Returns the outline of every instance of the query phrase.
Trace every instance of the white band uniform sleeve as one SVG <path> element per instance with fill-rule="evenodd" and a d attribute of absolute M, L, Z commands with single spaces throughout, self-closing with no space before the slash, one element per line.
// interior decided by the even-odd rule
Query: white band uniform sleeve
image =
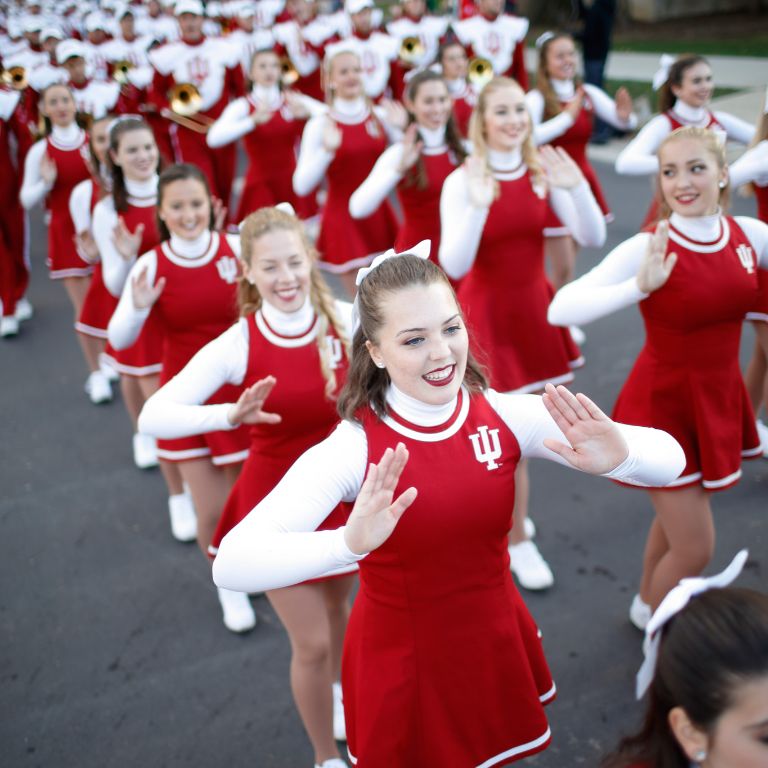
<path fill-rule="evenodd" d="M 327 151 L 323 145 L 323 133 L 326 117 L 321 115 L 310 119 L 304 129 L 302 136 L 297 164 L 293 177 L 293 188 L 297 195 L 302 196 L 308 195 L 317 187 L 334 158 L 334 154 Z"/>
<path fill-rule="evenodd" d="M 51 189 L 42 178 L 40 174 L 40 165 L 47 148 L 46 140 L 40 140 L 30 148 L 25 159 L 23 184 L 20 190 L 19 198 L 22 206 L 28 210 L 40 203 Z"/>
<path fill-rule="evenodd" d="M 606 226 L 604 216 L 587 182 L 584 180 L 575 187 L 567 189 L 550 186 L 549 192 L 551 208 L 579 245 L 587 247 L 599 247 L 604 244 L 606 236 Z"/>
<path fill-rule="evenodd" d="M 403 145 L 398 143 L 387 148 L 379 157 L 369 175 L 361 185 L 352 195 L 349 202 L 349 211 L 351 216 L 356 219 L 366 218 L 375 212 L 382 203 L 398 184 L 402 177 L 399 168 L 403 153 Z"/>
<path fill-rule="evenodd" d="M 132 281 L 146 269 L 147 278 L 150 285 L 154 285 L 157 266 L 156 252 L 151 251 L 139 258 L 131 269 L 122 291 L 117 307 L 109 323 L 108 330 L 108 338 L 111 345 L 117 350 L 129 348 L 137 339 L 152 308 L 140 309 L 135 308 L 133 300 Z"/>
<path fill-rule="evenodd" d="M 763 140 L 740 156 L 736 161 L 729 166 L 729 175 L 731 186 L 736 187 L 752 182 L 760 186 L 768 186 L 768 140 Z"/>
<path fill-rule="evenodd" d="M 93 236 L 101 256 L 104 285 L 113 296 L 120 297 L 123 291 L 128 275 L 135 261 L 124 259 L 118 251 L 114 243 L 114 229 L 118 222 L 118 215 L 110 198 L 106 198 L 95 205 L 93 216 Z"/>
<path fill-rule="evenodd" d="M 241 97 L 228 104 L 220 116 L 210 128 L 206 136 L 206 144 L 212 148 L 218 148 L 230 144 L 252 131 L 255 127 L 254 123 L 249 114 L 247 99 Z"/>
<path fill-rule="evenodd" d="M 658 159 L 656 153 L 662 141 L 671 131 L 670 123 L 664 115 L 656 115 L 645 125 L 635 137 L 622 151 L 617 158 L 615 164 L 616 172 L 623 175 L 651 175 L 657 173 L 659 169 Z"/>

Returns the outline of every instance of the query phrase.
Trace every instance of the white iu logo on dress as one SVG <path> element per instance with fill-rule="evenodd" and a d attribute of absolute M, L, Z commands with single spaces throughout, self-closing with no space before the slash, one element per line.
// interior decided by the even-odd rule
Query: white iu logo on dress
<path fill-rule="evenodd" d="M 498 468 L 500 465 L 495 461 L 502 456 L 499 437 L 499 429 L 494 429 L 490 430 L 486 425 L 478 427 L 478 432 L 469 436 L 472 443 L 476 459 L 480 462 L 486 464 L 489 471 Z"/>
<path fill-rule="evenodd" d="M 229 256 L 224 256 L 216 261 L 216 267 L 221 279 L 230 284 L 234 283 L 237 279 L 238 275 L 238 264 L 236 258 Z"/>
<path fill-rule="evenodd" d="M 336 337 L 327 334 L 326 341 L 329 353 L 329 364 L 331 370 L 336 370 L 341 362 L 343 353 L 341 341 Z"/>
<path fill-rule="evenodd" d="M 754 255 L 751 247 L 741 243 L 736 250 L 742 265 L 746 270 L 748 274 L 753 274 L 755 269 Z"/>

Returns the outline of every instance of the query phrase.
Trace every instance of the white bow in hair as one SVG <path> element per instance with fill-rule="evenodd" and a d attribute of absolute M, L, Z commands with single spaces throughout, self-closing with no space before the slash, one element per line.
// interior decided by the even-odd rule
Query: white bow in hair
<path fill-rule="evenodd" d="M 555 37 L 555 33 L 551 31 L 545 31 L 536 39 L 535 43 L 535 47 L 537 50 L 541 49 L 544 44 L 549 40 Z"/>
<path fill-rule="evenodd" d="M 745 548 L 737 554 L 727 568 L 720 573 L 709 577 L 701 577 L 685 578 L 667 594 L 653 615 L 646 627 L 643 647 L 645 659 L 636 676 L 636 697 L 640 700 L 650 686 L 655 673 L 662 627 L 688 604 L 691 598 L 714 588 L 723 588 L 728 586 L 739 576 L 748 557 L 748 552 Z"/>
<path fill-rule="evenodd" d="M 274 206 L 276 209 L 296 217 L 296 212 L 291 204 L 287 202 L 281 202 Z M 244 218 L 237 226 L 238 230 L 241 230 L 245 222 Z"/>
<path fill-rule="evenodd" d="M 654 91 L 658 91 L 662 87 L 669 77 L 669 72 L 672 65 L 676 60 L 675 56 L 668 54 L 662 54 L 659 63 L 659 67 L 652 79 L 652 86 Z"/>

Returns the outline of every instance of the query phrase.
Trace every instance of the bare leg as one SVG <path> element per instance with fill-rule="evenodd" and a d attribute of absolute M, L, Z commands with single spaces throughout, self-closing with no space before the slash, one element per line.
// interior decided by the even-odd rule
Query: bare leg
<path fill-rule="evenodd" d="M 575 273 L 575 263 L 577 251 L 577 245 L 571 236 L 564 236 L 560 237 L 545 237 L 545 256 L 549 266 L 551 282 L 555 290 L 572 281 Z"/>
<path fill-rule="evenodd" d="M 120 388 L 124 404 L 131 420 L 134 432 L 137 431 L 137 427 L 138 417 L 145 400 L 140 383 L 141 379 L 131 375 L 121 374 L 120 379 Z"/>
<path fill-rule="evenodd" d="M 669 551 L 670 547 L 659 519 L 655 517 L 651 525 L 645 547 L 643 559 L 643 571 L 639 591 L 640 596 L 644 603 L 650 604 L 650 593 L 652 576 L 660 560 Z"/>
<path fill-rule="evenodd" d="M 349 598 L 357 578 L 355 574 L 326 580 L 322 583 L 329 625 L 330 637 L 330 665 L 332 680 L 340 681 L 343 644 L 350 612 Z"/>
<path fill-rule="evenodd" d="M 708 494 L 699 486 L 672 491 L 650 491 L 650 496 L 660 525 L 669 545 L 668 551 L 660 557 L 650 576 L 647 597 L 654 611 L 669 591 L 684 577 L 698 576 L 708 564 L 714 551 L 715 537 L 714 524 Z"/>
<path fill-rule="evenodd" d="M 513 526 L 509 535 L 509 540 L 510 544 L 518 544 L 528 539 L 524 529 L 525 520 L 528 516 L 529 500 L 529 493 L 530 485 L 527 459 L 521 459 L 515 471 L 515 495 L 513 519 Z"/>
<path fill-rule="evenodd" d="M 331 660 L 331 635 L 324 587 L 322 583 L 298 585 L 268 592 L 267 596 L 287 631 L 292 651 L 290 670 L 291 685 L 297 708 L 314 750 L 316 763 L 320 764 L 324 761 L 339 756 L 333 735 L 332 720 L 333 714 Z"/>
<path fill-rule="evenodd" d="M 768 323 L 764 322 L 756 322 L 752 324 L 756 333 L 758 343 L 761 349 L 761 353 L 764 367 L 762 381 L 762 391 L 757 395 L 762 398 L 762 402 L 758 401 L 754 406 L 755 413 L 759 414 L 761 405 L 768 415 Z"/>
<path fill-rule="evenodd" d="M 74 322 L 78 320 L 87 294 L 90 282 L 90 277 L 70 277 L 61 279 L 72 305 L 74 313 Z M 99 371 L 99 354 L 104 350 L 104 341 L 99 339 L 76 332 L 76 336 L 87 365 L 89 372 Z"/>
<path fill-rule="evenodd" d="M 760 338 L 756 338 L 755 345 L 752 356 L 745 372 L 744 377 L 745 384 L 754 412 L 757 415 L 765 401 L 765 392 L 766 374 L 768 367 L 766 364 L 766 356 L 760 342 Z"/>
<path fill-rule="evenodd" d="M 350 299 L 353 299 L 357 290 L 355 282 L 356 278 L 356 271 L 351 271 L 339 275 L 340 281 L 345 292 Z"/>
<path fill-rule="evenodd" d="M 100 355 L 104 351 L 106 344 L 105 340 L 79 332 L 75 332 L 88 368 L 91 373 L 100 369 Z"/>

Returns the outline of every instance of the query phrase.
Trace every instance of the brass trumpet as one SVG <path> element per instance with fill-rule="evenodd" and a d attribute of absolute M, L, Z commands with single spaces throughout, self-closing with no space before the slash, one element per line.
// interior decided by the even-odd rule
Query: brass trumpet
<path fill-rule="evenodd" d="M 199 133 L 207 133 L 214 120 L 206 115 L 198 115 L 202 104 L 202 97 L 197 87 L 191 83 L 181 83 L 174 86 L 168 93 L 168 99 L 171 109 L 162 109 L 161 115 L 183 127 Z"/>
<path fill-rule="evenodd" d="M 297 82 L 300 77 L 299 73 L 289 56 L 282 56 L 280 60 L 281 76 L 281 81 L 284 86 L 290 86 Z"/>
<path fill-rule="evenodd" d="M 28 82 L 27 73 L 25 67 L 18 65 L 16 66 L 12 66 L 2 71 L 2 82 L 6 85 L 15 90 L 23 90 L 27 88 Z"/>
<path fill-rule="evenodd" d="M 425 54 L 425 49 L 419 37 L 415 36 L 409 36 L 404 38 L 401 42 L 398 54 L 398 58 L 404 65 L 413 66 L 417 64 Z"/>
<path fill-rule="evenodd" d="M 491 62 L 487 59 L 478 57 L 473 59 L 469 62 L 468 69 L 468 79 L 478 92 L 494 77 L 493 68 Z"/>
<path fill-rule="evenodd" d="M 122 86 L 123 86 L 129 83 L 128 73 L 135 67 L 129 60 L 120 60 L 113 63 L 113 79 Z"/>

